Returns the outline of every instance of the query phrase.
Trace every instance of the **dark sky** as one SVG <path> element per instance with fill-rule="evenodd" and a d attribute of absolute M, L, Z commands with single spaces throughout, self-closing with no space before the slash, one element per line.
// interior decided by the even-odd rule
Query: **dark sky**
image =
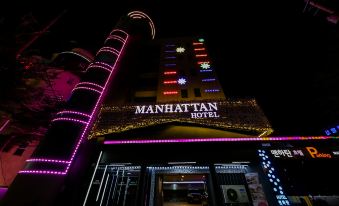
<path fill-rule="evenodd" d="M 255 97 L 275 130 L 275 135 L 322 135 L 324 128 L 339 124 L 339 32 L 338 25 L 329 24 L 321 14 L 314 16 L 302 13 L 303 5 L 303 0 L 246 2 L 242 1 L 231 2 L 225 1 L 187 2 L 174 0 L 176 1 L 149 1 L 145 4 L 128 1 L 124 4 L 102 3 L 90 2 L 90 4 L 83 2 L 82 6 L 71 6 L 63 17 L 64 21 L 59 21 L 47 36 L 58 36 L 55 44 L 72 46 L 69 40 L 76 40 L 81 47 L 95 50 L 100 47 L 105 37 L 113 27 L 121 15 L 125 14 L 133 8 L 142 9 L 151 16 L 156 26 L 157 38 L 166 37 L 195 36 L 204 37 L 209 50 L 211 59 L 218 73 L 226 95 L 230 97 Z M 32 9 L 42 25 L 46 23 L 61 10 L 62 4 L 60 8 Z"/>

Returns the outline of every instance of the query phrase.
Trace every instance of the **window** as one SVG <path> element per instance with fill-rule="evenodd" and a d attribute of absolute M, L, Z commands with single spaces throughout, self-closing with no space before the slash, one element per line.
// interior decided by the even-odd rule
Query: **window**
<path fill-rule="evenodd" d="M 181 97 L 184 98 L 188 98 L 188 93 L 187 89 L 182 89 L 181 92 Z"/>
<path fill-rule="evenodd" d="M 195 97 L 201 97 L 201 93 L 200 88 L 194 88 L 194 91 Z"/>

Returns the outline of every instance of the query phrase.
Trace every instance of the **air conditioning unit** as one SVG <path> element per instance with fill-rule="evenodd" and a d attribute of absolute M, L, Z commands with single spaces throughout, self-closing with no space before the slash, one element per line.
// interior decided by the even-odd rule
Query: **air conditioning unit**
<path fill-rule="evenodd" d="M 249 203 L 249 201 L 245 186 L 246 185 L 221 185 L 221 187 L 223 194 L 224 199 L 224 203 Z"/>

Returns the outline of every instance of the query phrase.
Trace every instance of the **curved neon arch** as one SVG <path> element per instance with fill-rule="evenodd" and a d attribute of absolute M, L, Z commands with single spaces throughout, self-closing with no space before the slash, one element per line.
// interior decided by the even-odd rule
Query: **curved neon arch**
<path fill-rule="evenodd" d="M 152 38 L 153 40 L 155 36 L 155 27 L 153 22 L 149 16 L 143 12 L 139 11 L 131 11 L 133 12 L 129 12 L 127 16 L 133 19 L 147 19 L 150 27 L 151 28 L 151 32 Z"/>

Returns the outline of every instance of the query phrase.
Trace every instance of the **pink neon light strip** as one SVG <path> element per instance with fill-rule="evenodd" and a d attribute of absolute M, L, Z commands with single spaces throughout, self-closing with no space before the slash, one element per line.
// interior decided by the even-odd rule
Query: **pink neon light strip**
<path fill-rule="evenodd" d="M 28 162 L 44 162 L 59 163 L 66 164 L 70 163 L 70 161 L 62 160 L 49 159 L 41 158 L 32 158 L 34 159 L 29 159 L 25 161 Z"/>
<path fill-rule="evenodd" d="M 207 54 L 198 54 L 200 55 L 196 55 L 196 57 L 207 57 Z"/>
<path fill-rule="evenodd" d="M 85 121 L 72 118 L 56 118 L 52 120 L 52 122 L 57 121 L 69 121 L 82 123 L 87 125 L 87 122 Z"/>
<path fill-rule="evenodd" d="M 102 92 L 100 91 L 92 88 L 86 87 L 77 87 L 73 89 L 72 92 L 72 93 L 76 90 L 81 89 L 88 90 L 96 92 L 100 94 Z"/>
<path fill-rule="evenodd" d="M 176 84 L 178 82 L 176 80 L 172 80 L 170 81 L 165 81 L 162 83 L 167 84 Z"/>
<path fill-rule="evenodd" d="M 100 101 L 101 102 L 102 97 L 107 88 L 108 83 L 109 83 L 113 72 L 112 72 L 115 68 L 117 63 L 120 59 L 120 56 L 124 49 L 127 42 L 128 38 L 129 37 L 127 33 L 121 30 L 123 32 L 127 35 L 126 40 L 126 41 L 122 46 L 122 47 L 114 64 L 112 67 L 112 70 L 109 75 L 105 83 L 103 91 L 100 95 L 94 108 L 90 116 L 88 123 L 82 133 L 76 146 L 70 159 L 70 162 L 65 171 L 65 173 L 67 173 L 74 158 L 80 145 L 83 140 L 85 135 L 92 120 L 94 116 L 98 109 L 97 110 Z M 112 33 L 114 31 L 113 29 Z"/>
<path fill-rule="evenodd" d="M 193 45 L 203 45 L 203 43 L 199 42 L 193 42 Z"/>
<path fill-rule="evenodd" d="M 90 117 L 90 115 L 80 112 L 74 111 L 66 110 L 64 111 L 58 112 L 57 115 L 66 114 L 75 114 L 84 116 L 89 117 Z"/>
<path fill-rule="evenodd" d="M 179 143 L 200 142 L 235 142 L 256 141 L 281 141 L 302 140 L 324 140 L 332 138 L 337 138 L 339 137 L 319 136 L 317 137 L 257 137 L 247 138 L 249 137 L 243 138 L 205 138 L 183 139 L 161 139 L 135 140 L 108 140 L 104 141 L 104 144 L 140 144 L 159 143 Z"/>
<path fill-rule="evenodd" d="M 195 48 L 194 51 L 204 51 L 206 49 L 204 48 Z"/>
<path fill-rule="evenodd" d="M 178 94 L 178 91 L 164 91 L 163 94 L 166 95 L 171 95 Z"/>
<path fill-rule="evenodd" d="M 105 41 L 105 44 L 108 40 L 113 39 L 115 39 L 123 43 L 125 42 L 125 38 L 124 40 L 122 37 L 115 35 L 111 35 L 107 37 Z"/>
<path fill-rule="evenodd" d="M 120 32 L 126 35 L 125 42 L 125 44 L 129 35 L 128 34 L 128 33 L 120 29 L 113 29 L 110 34 L 111 36 L 112 34 L 112 33 L 116 32 Z"/>
<path fill-rule="evenodd" d="M 22 170 L 20 171 L 19 172 L 19 173 L 34 174 L 51 174 L 60 175 L 64 175 L 67 173 L 65 172 L 56 171 L 46 170 Z"/>
<path fill-rule="evenodd" d="M 102 52 L 106 52 L 111 53 L 115 55 L 119 55 L 118 54 L 116 51 L 108 49 L 101 49 L 95 54 L 97 55 Z"/>
<path fill-rule="evenodd" d="M 112 47 L 102 47 L 99 51 L 103 49 L 112 50 L 112 51 L 117 53 L 118 55 L 119 51 L 118 50 Z"/>
<path fill-rule="evenodd" d="M 97 65 L 97 64 L 108 67 L 110 69 L 112 69 L 114 68 L 110 65 L 106 63 L 102 62 L 94 62 L 93 64 Z M 111 71 L 112 70 L 110 70 L 110 71 Z"/>
<path fill-rule="evenodd" d="M 66 168 L 63 172 L 58 171 L 44 170 L 23 170 L 18 173 L 35 174 L 51 174 L 62 175 L 66 175 L 75 156 L 80 145 L 83 140 L 85 135 L 92 120 L 94 116 L 94 115 L 97 111 L 98 106 L 105 91 L 110 79 L 113 72 L 112 71 L 114 70 L 122 52 L 125 47 L 126 43 L 127 43 L 128 35 L 127 33 L 121 30 L 114 30 L 111 32 L 116 31 L 120 31 L 126 34 L 127 34 L 126 41 L 122 46 L 121 50 L 113 66 L 111 66 L 105 63 L 101 62 L 95 62 L 95 64 L 100 64 L 111 67 L 112 68 L 103 88 L 103 92 L 101 93 L 91 114 L 88 123 L 86 121 L 86 125 L 75 147 L 71 157 L 67 164 L 68 164 Z M 70 120 L 71 122 L 70 118 L 58 118 L 61 119 L 65 119 L 66 121 Z M 56 161 L 65 161 L 63 160 L 53 160 Z"/>
<path fill-rule="evenodd" d="M 76 86 L 86 84 L 84 85 L 88 84 L 86 85 L 92 85 L 100 88 L 103 89 L 103 87 L 101 85 L 90 82 L 82 82 L 78 83 L 75 87 L 78 87 Z"/>
<path fill-rule="evenodd" d="M 100 62 L 96 62 L 96 63 L 91 64 L 87 67 L 86 72 L 91 68 L 98 68 L 106 70 L 106 71 L 111 72 L 112 70 L 112 68 L 111 67 L 107 68 L 107 65 L 104 64 L 98 65 Z"/>

